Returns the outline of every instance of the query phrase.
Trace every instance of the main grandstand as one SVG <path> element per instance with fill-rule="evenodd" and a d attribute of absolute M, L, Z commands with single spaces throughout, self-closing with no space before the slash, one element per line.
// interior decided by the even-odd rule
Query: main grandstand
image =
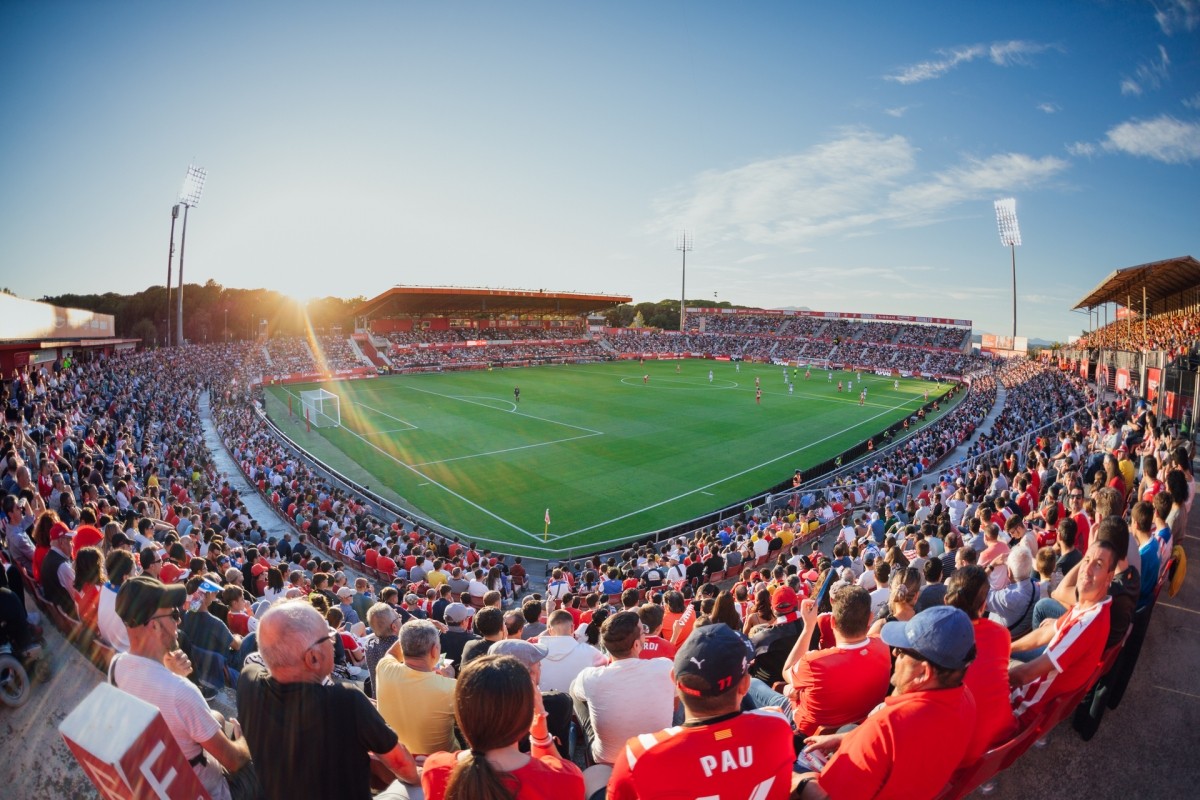
<path fill-rule="evenodd" d="M 76 528 L 94 519 L 102 528 L 101 548 L 123 527 L 141 546 L 137 518 L 161 521 L 163 536 L 141 536 L 150 548 L 186 543 L 182 562 L 222 583 L 232 580 L 221 559 L 246 567 L 251 594 L 308 591 L 307 575 L 362 576 L 378 591 L 397 591 L 396 607 L 434 612 L 425 554 L 451 574 L 457 600 L 478 606 L 547 592 L 542 561 L 518 561 L 504 544 L 473 543 L 377 493 L 379 487 L 311 452 L 309 443 L 329 429 L 306 430 L 298 404 L 287 417 L 286 392 L 315 383 L 339 393 L 347 387 L 380 390 L 386 375 L 496 380 L 488 389 L 522 387 L 522 409 L 538 400 L 533 376 L 561 370 L 627 368 L 649 387 L 677 380 L 696 385 L 760 377 L 769 407 L 786 402 L 789 383 L 801 392 L 806 370 L 841 412 L 858 413 L 857 400 L 820 384 L 869 381 L 871 399 L 911 380 L 912 412 L 816 463 L 780 462 L 778 475 L 715 515 L 683 519 L 610 552 L 546 550 L 572 591 L 560 599 L 589 615 L 615 599 L 602 582 L 605 572 L 662 606 L 666 589 L 704 596 L 705 586 L 749 593 L 785 587 L 814 597 L 834 574 L 833 558 L 849 560 L 853 582 L 867 574 L 867 555 L 895 570 L 928 554 L 935 539 L 950 556 L 971 550 L 972 521 L 983 506 L 1008 496 L 1042 545 L 1050 512 L 1069 487 L 1098 498 L 1108 474 L 1089 467 L 1121 444 L 1133 448 L 1139 398 L 1157 413 L 1140 434 L 1174 471 L 1179 446 L 1188 457 L 1177 469 L 1190 471 L 1199 277 L 1181 290 L 1166 282 L 1187 259 L 1137 267 L 1148 300 L 1133 324 L 1125 317 L 1068 348 L 1033 359 L 996 360 L 970 354 L 968 320 L 879 319 L 856 313 L 689 308 L 685 331 L 609 329 L 586 315 L 629 298 L 593 296 L 567 313 L 559 306 L 489 308 L 495 292 L 451 290 L 427 307 L 403 304 L 429 290 L 391 291 L 364 305 L 353 335 L 258 340 L 133 353 L 110 341 L 76 363 L 26 357 L 5 390 L 50 450 L 43 452 L 9 428 L 5 439 L 30 467 L 46 462 L 64 481 L 46 497 Z M 1104 694 L 1083 697 L 1100 672 L 1037 717 L 994 760 L 965 765 L 951 779 L 947 797 L 968 792 L 1005 763 L 1000 796 L 1017 798 L 1059 783 L 1058 764 L 1081 756 L 1077 738 L 1057 733 L 1047 748 L 1016 758 L 1066 716 L 1098 746 L 1121 748 L 1130 729 L 1149 729 L 1147 708 L 1162 718 L 1155 729 L 1186 730 L 1194 716 L 1184 704 L 1165 704 L 1155 691 L 1178 671 L 1149 668 L 1178 644 L 1150 616 L 1169 571 L 1165 564 L 1152 598 L 1105 653 Z M 9 540 L 12 573 L 41 613 L 102 670 L 117 650 L 89 619 L 65 612 L 48 599 Z M 82 673 L 64 668 L 74 653 L 57 651 L 52 687 L 68 696 Z M 1109 280 L 1081 306 L 1115 300 L 1130 284 Z M 998 485 L 1027 488 L 1034 472 L 1041 482 L 1027 509 Z M 44 797 L 53 790 L 30 767 L 16 784 Z M 74 773 L 56 782 L 57 793 L 81 794 L 87 782 Z M 1126 700 L 1097 733 L 1098 707 L 1119 702 L 1128 684 Z M 586 504 L 606 503 L 584 484 L 572 486 Z M 222 688 L 220 670 L 195 676 L 211 688 Z M 539 502 L 532 512 L 552 532 L 551 513 Z M 1143 640 L 1152 664 L 1133 674 Z M 872 546 L 878 522 L 895 541 Z M 233 712 L 228 689 L 213 701 Z M 1180 599 L 1194 607 L 1194 581 Z M 347 631 L 346 651 L 363 644 Z M 495 394 L 479 403 L 500 408 Z M 758 409 L 747 390 L 744 409 Z M 136 513 L 122 514 L 122 495 Z M 339 420 L 352 425 L 348 405 Z"/>

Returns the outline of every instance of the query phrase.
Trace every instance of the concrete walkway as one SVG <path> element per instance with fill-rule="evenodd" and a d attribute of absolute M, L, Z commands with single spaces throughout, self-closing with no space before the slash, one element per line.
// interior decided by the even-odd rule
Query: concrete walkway
<path fill-rule="evenodd" d="M 996 419 L 1003 411 L 1006 403 L 1006 389 L 998 382 L 996 399 L 992 409 L 970 438 L 958 446 L 942 463 L 939 469 L 944 469 L 959 463 L 967 458 L 969 450 L 984 434 L 991 435 Z"/>
<path fill-rule="evenodd" d="M 216 465 L 221 481 L 228 481 L 231 487 L 237 490 L 252 519 L 258 522 L 263 529 L 270 536 L 281 539 L 283 534 L 292 532 L 292 527 L 259 494 L 246 478 L 225 448 L 222 440 L 213 423 L 211 407 L 208 394 L 203 392 L 199 401 L 205 443 Z"/>

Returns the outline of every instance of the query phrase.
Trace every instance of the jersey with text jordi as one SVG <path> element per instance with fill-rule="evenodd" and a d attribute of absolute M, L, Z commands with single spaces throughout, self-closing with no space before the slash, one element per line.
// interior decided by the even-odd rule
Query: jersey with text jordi
<path fill-rule="evenodd" d="M 608 800 L 782 800 L 789 796 L 794 756 L 791 727 L 779 714 L 765 711 L 751 711 L 720 718 L 702 725 L 685 725 L 631 738 L 616 762 L 608 788 Z"/>

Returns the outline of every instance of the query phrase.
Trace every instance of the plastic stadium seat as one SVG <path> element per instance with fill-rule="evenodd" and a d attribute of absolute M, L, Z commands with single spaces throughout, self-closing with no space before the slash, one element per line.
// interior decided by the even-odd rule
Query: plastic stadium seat
<path fill-rule="evenodd" d="M 955 772 L 945 790 L 938 796 L 938 800 L 954 800 L 965 797 L 1009 766 L 1032 745 L 1038 737 L 1041 720 L 1036 720 L 1008 740 L 986 751 L 974 765 L 961 768 Z"/>

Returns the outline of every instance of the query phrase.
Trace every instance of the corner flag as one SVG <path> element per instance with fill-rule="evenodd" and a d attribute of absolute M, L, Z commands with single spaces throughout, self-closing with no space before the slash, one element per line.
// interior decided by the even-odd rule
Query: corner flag
<path fill-rule="evenodd" d="M 549 507 L 545 511 L 544 522 L 545 520 L 544 541 L 545 542 L 548 536 L 548 529 L 551 523 L 550 512 Z"/>

